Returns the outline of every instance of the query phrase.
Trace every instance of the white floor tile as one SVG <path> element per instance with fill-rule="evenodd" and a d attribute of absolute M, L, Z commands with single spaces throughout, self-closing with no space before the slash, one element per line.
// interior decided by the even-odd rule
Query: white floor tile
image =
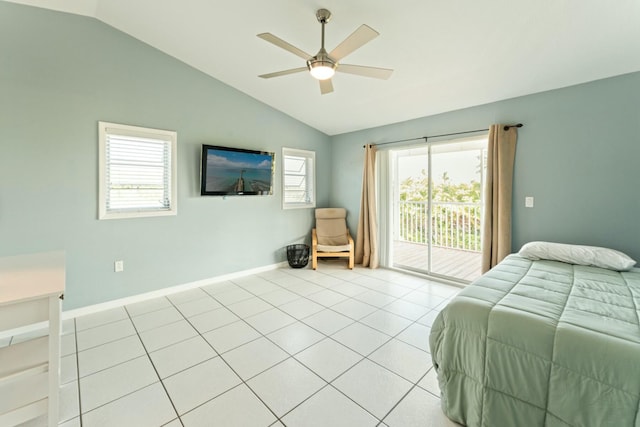
<path fill-rule="evenodd" d="M 70 420 L 59 424 L 59 427 L 81 427 L 80 417 L 79 416 Z"/>
<path fill-rule="evenodd" d="M 82 401 L 82 408 L 83 412 L 87 412 L 158 381 L 159 379 L 147 355 L 140 357 L 113 367 L 93 374 L 80 379 L 80 394 Z"/>
<path fill-rule="evenodd" d="M 341 281 L 341 283 L 331 286 L 330 289 L 334 291 L 350 297 L 354 297 L 369 290 L 367 288 L 356 284 L 345 281 Z"/>
<path fill-rule="evenodd" d="M 168 295 L 167 297 L 172 303 L 176 305 L 181 304 L 198 299 L 208 296 L 208 295 L 203 289 L 199 288 L 190 289 Z"/>
<path fill-rule="evenodd" d="M 408 380 L 414 383 L 418 381 L 432 366 L 431 354 L 398 340 L 392 339 L 370 355 L 369 359 L 381 365 Z"/>
<path fill-rule="evenodd" d="M 294 359 L 289 359 L 248 381 L 248 385 L 275 414 L 280 417 L 289 411 L 324 386 L 326 382 L 298 362 Z"/>
<path fill-rule="evenodd" d="M 302 282 L 290 285 L 287 289 L 302 296 L 308 296 L 321 291 L 324 289 L 323 287 L 306 281 L 302 281 Z"/>
<path fill-rule="evenodd" d="M 440 304 L 446 299 L 429 293 L 421 292 L 420 290 L 416 290 L 404 296 L 402 300 L 414 303 L 431 309 L 438 306 Z"/>
<path fill-rule="evenodd" d="M 221 356 L 226 360 L 236 373 L 246 380 L 262 372 L 290 356 L 287 353 L 265 338 L 261 338 L 243 345 L 226 353 Z"/>
<path fill-rule="evenodd" d="M 442 412 L 440 405 L 440 400 L 418 387 L 415 387 L 393 410 L 383 421 L 390 427 L 453 427 L 459 425 L 449 420 Z"/>
<path fill-rule="evenodd" d="M 445 298 L 450 298 L 459 293 L 463 288 L 463 287 L 452 286 L 432 281 L 420 288 L 421 291 Z"/>
<path fill-rule="evenodd" d="M 355 296 L 354 299 L 355 299 L 373 306 L 380 308 L 385 306 L 397 300 L 397 298 L 374 290 L 369 290 L 367 291 Z"/>
<path fill-rule="evenodd" d="M 405 301 L 401 299 L 387 305 L 383 308 L 384 310 L 398 315 L 406 318 L 410 320 L 414 321 L 420 318 L 429 312 L 432 309 L 420 305 Z"/>
<path fill-rule="evenodd" d="M 221 293 L 237 289 L 242 289 L 237 285 L 230 281 L 223 281 L 200 287 L 205 292 L 211 296 L 214 296 Z"/>
<path fill-rule="evenodd" d="M 138 336 L 134 335 L 128 337 L 82 351 L 78 353 L 78 365 L 80 376 L 82 377 L 136 358 L 145 354 L 145 350 Z"/>
<path fill-rule="evenodd" d="M 278 306 L 302 298 L 301 296 L 290 291 L 285 289 L 278 288 L 278 289 L 260 295 L 260 299 L 261 298 L 266 301 L 275 306 Z"/>
<path fill-rule="evenodd" d="M 257 297 L 253 297 L 227 306 L 228 309 L 241 318 L 244 318 L 275 308 L 270 304 Z"/>
<path fill-rule="evenodd" d="M 59 418 L 60 422 L 72 420 L 80 415 L 78 382 L 76 381 L 60 386 L 59 404 Z"/>
<path fill-rule="evenodd" d="M 430 353 L 429 344 L 429 340 L 430 328 L 425 326 L 418 323 L 414 323 L 395 337 L 402 341 L 412 345 L 426 352 Z"/>
<path fill-rule="evenodd" d="M 319 392 L 311 397 L 285 416 L 282 420 L 290 427 L 323 427 L 327 426 L 336 427 L 373 426 L 378 426 L 379 420 L 342 394 L 331 386 L 327 386 Z"/>
<path fill-rule="evenodd" d="M 60 387 L 59 396 L 59 427 L 80 427 L 79 409 L 78 386 L 78 382 L 71 382 Z M 48 419 L 46 414 L 18 425 L 21 427 L 44 427 L 48 426 Z"/>
<path fill-rule="evenodd" d="M 327 335 L 331 335 L 336 332 L 355 322 L 353 319 L 328 309 L 327 309 L 305 318 L 302 322 Z"/>
<path fill-rule="evenodd" d="M 429 312 L 418 320 L 417 322 L 425 326 L 430 327 L 432 326 L 435 319 L 438 316 L 439 312 L 434 310 Z"/>
<path fill-rule="evenodd" d="M 323 334 L 300 322 L 297 322 L 280 329 L 267 335 L 268 339 L 274 342 L 290 354 L 295 354 L 326 337 Z"/>
<path fill-rule="evenodd" d="M 400 298 L 404 296 L 413 291 L 413 289 L 397 285 L 389 282 L 386 282 L 381 284 L 377 284 L 374 286 L 370 286 L 370 289 L 380 292 L 384 293 L 393 297 Z"/>
<path fill-rule="evenodd" d="M 413 323 L 410 320 L 382 310 L 378 310 L 360 320 L 360 322 L 388 335 L 395 336 L 410 325 Z"/>
<path fill-rule="evenodd" d="M 216 357 L 162 380 L 172 401 L 177 411 L 181 415 L 212 399 L 233 387 L 241 383 L 240 379 L 227 365 L 220 357 Z"/>
<path fill-rule="evenodd" d="M 248 299 L 255 297 L 252 293 L 240 288 L 228 290 L 220 293 L 215 294 L 214 297 L 217 301 L 224 305 L 229 305 L 243 300 Z"/>
<path fill-rule="evenodd" d="M 63 335 L 75 333 L 76 329 L 75 324 L 75 318 L 69 318 L 71 319 L 66 319 L 62 320 L 61 334 Z"/>
<path fill-rule="evenodd" d="M 262 335 L 245 322 L 241 320 L 221 327 L 206 333 L 202 335 L 214 348 L 217 352 L 221 354 L 254 340 Z"/>
<path fill-rule="evenodd" d="M 332 338 L 364 356 L 366 356 L 375 350 L 391 338 L 387 335 L 377 331 L 365 325 L 358 323 L 354 323 L 332 335 Z"/>
<path fill-rule="evenodd" d="M 82 426 L 160 426 L 171 427 L 208 425 L 284 427 L 324 425 L 339 426 L 455 426 L 440 412 L 437 376 L 431 365 L 428 343 L 430 328 L 439 311 L 461 289 L 390 270 L 346 269 L 344 262 L 323 262 L 319 270 L 285 268 L 214 284 L 143 302 L 77 319 L 65 319 L 65 333 L 62 337 L 61 380 L 61 427 L 79 427 L 82 401 Z M 181 421 L 173 407 L 163 383 L 183 416 Z M 81 373 L 78 383 L 76 365 Z M 36 419 L 29 427 L 39 425 Z"/>
<path fill-rule="evenodd" d="M 82 427 L 109 427 L 114 426 L 157 427 L 169 422 L 177 417 L 169 399 L 161 384 L 158 382 L 82 415 Z"/>
<path fill-rule="evenodd" d="M 440 391 L 438 379 L 436 370 L 432 367 L 423 378 L 419 381 L 418 385 L 435 396 L 440 398 Z"/>
<path fill-rule="evenodd" d="M 61 357 L 60 362 L 60 385 L 65 384 L 77 380 L 78 376 L 77 354 L 72 354 L 67 356 Z"/>
<path fill-rule="evenodd" d="M 132 317 L 147 313 L 165 308 L 171 307 L 171 303 L 168 299 L 164 297 L 160 297 L 132 304 L 126 306 L 126 309 Z"/>
<path fill-rule="evenodd" d="M 65 356 L 76 353 L 77 349 L 76 340 L 76 333 L 61 335 L 61 356 Z"/>
<path fill-rule="evenodd" d="M 316 270 L 315 272 L 312 272 L 305 275 L 305 279 L 308 281 L 327 288 L 331 288 L 341 283 L 345 283 L 345 281 L 341 279 L 331 275 L 321 273 Z"/>
<path fill-rule="evenodd" d="M 178 304 L 176 306 L 182 315 L 187 318 L 213 310 L 221 307 L 221 304 L 214 299 L 208 295 L 196 299 Z"/>
<path fill-rule="evenodd" d="M 275 308 L 247 318 L 246 321 L 253 327 L 263 334 L 267 334 L 278 329 L 295 322 L 296 319 L 283 312 Z"/>
<path fill-rule="evenodd" d="M 201 336 L 197 336 L 150 353 L 151 360 L 158 373 L 161 378 L 165 378 L 176 373 L 191 367 L 199 363 L 217 356 L 216 352 L 212 348 Z"/>
<path fill-rule="evenodd" d="M 137 334 L 130 319 L 125 319 L 82 331 L 76 333 L 78 351 L 81 351 L 123 338 L 129 336 Z M 66 335 L 63 337 L 72 337 L 75 335 Z"/>
<path fill-rule="evenodd" d="M 77 331 L 81 331 L 106 324 L 125 319 L 128 319 L 128 314 L 124 308 L 125 307 L 118 307 L 116 308 L 102 311 L 95 313 L 82 316 L 76 318 L 76 325 Z"/>
<path fill-rule="evenodd" d="M 197 331 L 185 320 L 183 320 L 166 325 L 140 333 L 140 337 L 148 353 L 170 345 L 180 342 L 198 335 Z"/>
<path fill-rule="evenodd" d="M 307 296 L 307 298 L 313 301 L 326 307 L 330 307 L 334 305 L 347 299 L 348 297 L 344 295 L 329 289 L 324 290 Z"/>
<path fill-rule="evenodd" d="M 202 334 L 217 328 L 234 322 L 239 320 L 239 317 L 226 308 L 222 307 L 191 317 L 189 320 L 194 327 Z"/>
<path fill-rule="evenodd" d="M 366 359 L 364 359 L 332 383 L 337 388 L 357 403 L 380 419 L 384 417 L 409 390 L 413 385 L 404 379 L 384 368 Z"/>
<path fill-rule="evenodd" d="M 303 319 L 312 315 L 325 309 L 325 307 L 308 299 L 304 298 L 301 298 L 294 301 L 279 306 L 279 309 L 285 312 L 293 317 L 297 319 Z"/>
<path fill-rule="evenodd" d="M 358 301 L 354 299 L 349 299 L 334 305 L 331 309 L 340 313 L 355 320 L 358 320 L 372 313 L 377 310 L 377 308 L 368 304 Z"/>
<path fill-rule="evenodd" d="M 175 322 L 184 319 L 181 313 L 174 307 L 169 307 L 159 310 L 133 317 L 132 320 L 136 329 L 139 333 Z"/>
<path fill-rule="evenodd" d="M 242 284 L 242 287 L 249 292 L 255 295 L 260 296 L 278 289 L 281 287 L 267 280 L 260 278 L 256 276 L 252 276 L 257 280 L 249 283 Z"/>
<path fill-rule="evenodd" d="M 181 417 L 185 427 L 208 427 L 213 426 L 236 427 L 266 427 L 271 425 L 276 419 L 274 415 L 268 409 L 249 389 L 246 385 L 242 384 L 217 397 L 187 413 Z"/>
<path fill-rule="evenodd" d="M 329 338 L 327 338 L 299 353 L 294 357 L 329 383 L 347 370 L 363 359 L 363 356 Z"/>

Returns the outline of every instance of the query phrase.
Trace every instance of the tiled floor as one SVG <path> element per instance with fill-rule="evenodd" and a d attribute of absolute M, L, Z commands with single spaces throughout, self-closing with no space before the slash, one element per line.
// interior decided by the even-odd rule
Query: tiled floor
<path fill-rule="evenodd" d="M 64 321 L 62 347 L 61 426 L 138 426 L 333 426 L 455 426 L 441 413 L 438 388 L 429 352 L 428 335 L 435 315 L 459 289 L 390 270 L 346 269 L 343 262 L 322 262 L 317 270 L 285 268 L 199 288 L 148 301 Z M 41 425 L 41 419 L 27 425 Z"/>

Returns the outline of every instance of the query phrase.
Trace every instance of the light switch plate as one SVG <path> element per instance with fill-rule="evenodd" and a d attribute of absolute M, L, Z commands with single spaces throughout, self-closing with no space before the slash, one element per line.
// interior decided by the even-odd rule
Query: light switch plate
<path fill-rule="evenodd" d="M 528 197 L 525 197 L 525 207 L 530 208 L 534 207 L 534 197 L 530 196 L 526 196 Z"/>

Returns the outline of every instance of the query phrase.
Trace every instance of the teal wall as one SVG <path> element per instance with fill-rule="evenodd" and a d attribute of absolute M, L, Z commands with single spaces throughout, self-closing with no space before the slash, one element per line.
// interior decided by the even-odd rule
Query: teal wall
<path fill-rule="evenodd" d="M 349 227 L 356 232 L 362 170 L 363 144 L 486 128 L 493 123 L 525 123 L 519 131 L 516 156 L 513 196 L 512 250 L 517 251 L 527 241 L 542 240 L 610 247 L 623 251 L 640 261 L 640 72 L 612 78 L 390 125 L 332 137 L 332 154 L 333 176 L 330 203 L 337 206 L 346 206 L 350 213 Z M 535 196 L 535 208 L 524 208 L 525 196 Z"/>
<path fill-rule="evenodd" d="M 637 218 L 640 207 L 638 194 L 640 147 L 640 73 L 633 74 L 347 134 L 331 138 L 94 19 L 0 2 L 0 256 L 63 249 L 67 252 L 67 288 L 65 310 L 283 261 L 285 245 L 306 240 L 313 223 L 313 210 L 281 210 L 281 146 L 316 150 L 318 177 L 333 177 L 317 180 L 318 206 L 345 206 L 349 212 L 349 225 L 355 235 L 359 208 L 363 144 L 488 127 L 492 123 L 525 123 L 519 134 L 514 181 L 513 250 L 530 240 L 547 240 L 605 246 L 623 250 L 640 261 L 640 229 Z M 178 131 L 178 216 L 168 217 L 97 221 L 97 124 L 98 120 Z M 199 197 L 199 149 L 205 143 L 275 151 L 278 157 L 274 197 Z M 113 260 L 124 259 L 125 272 L 113 273 Z M 524 209 L 524 196 L 535 196 L 534 209 Z"/>
<path fill-rule="evenodd" d="M 307 239 L 314 220 L 312 209 L 281 210 L 281 146 L 315 150 L 318 176 L 330 176 L 331 138 L 162 53 L 94 19 L 8 3 L 0 1 L 0 256 L 63 249 L 67 251 L 67 286 L 65 310 L 284 261 L 284 246 Z M 98 157 L 97 125 L 99 120 L 178 131 L 178 216 L 97 221 Z M 276 151 L 275 195 L 259 197 L 200 197 L 199 192 L 199 151 L 202 143 Z M 329 198 L 329 181 L 318 179 L 318 206 L 327 205 Z M 113 273 L 113 261 L 124 259 L 125 272 Z"/>

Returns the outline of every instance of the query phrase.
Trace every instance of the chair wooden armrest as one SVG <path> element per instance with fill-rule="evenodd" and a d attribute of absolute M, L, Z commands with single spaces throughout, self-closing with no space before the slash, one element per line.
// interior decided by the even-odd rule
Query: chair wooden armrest
<path fill-rule="evenodd" d="M 312 269 L 315 270 L 317 269 L 317 235 L 316 230 L 314 227 L 312 230 Z"/>

